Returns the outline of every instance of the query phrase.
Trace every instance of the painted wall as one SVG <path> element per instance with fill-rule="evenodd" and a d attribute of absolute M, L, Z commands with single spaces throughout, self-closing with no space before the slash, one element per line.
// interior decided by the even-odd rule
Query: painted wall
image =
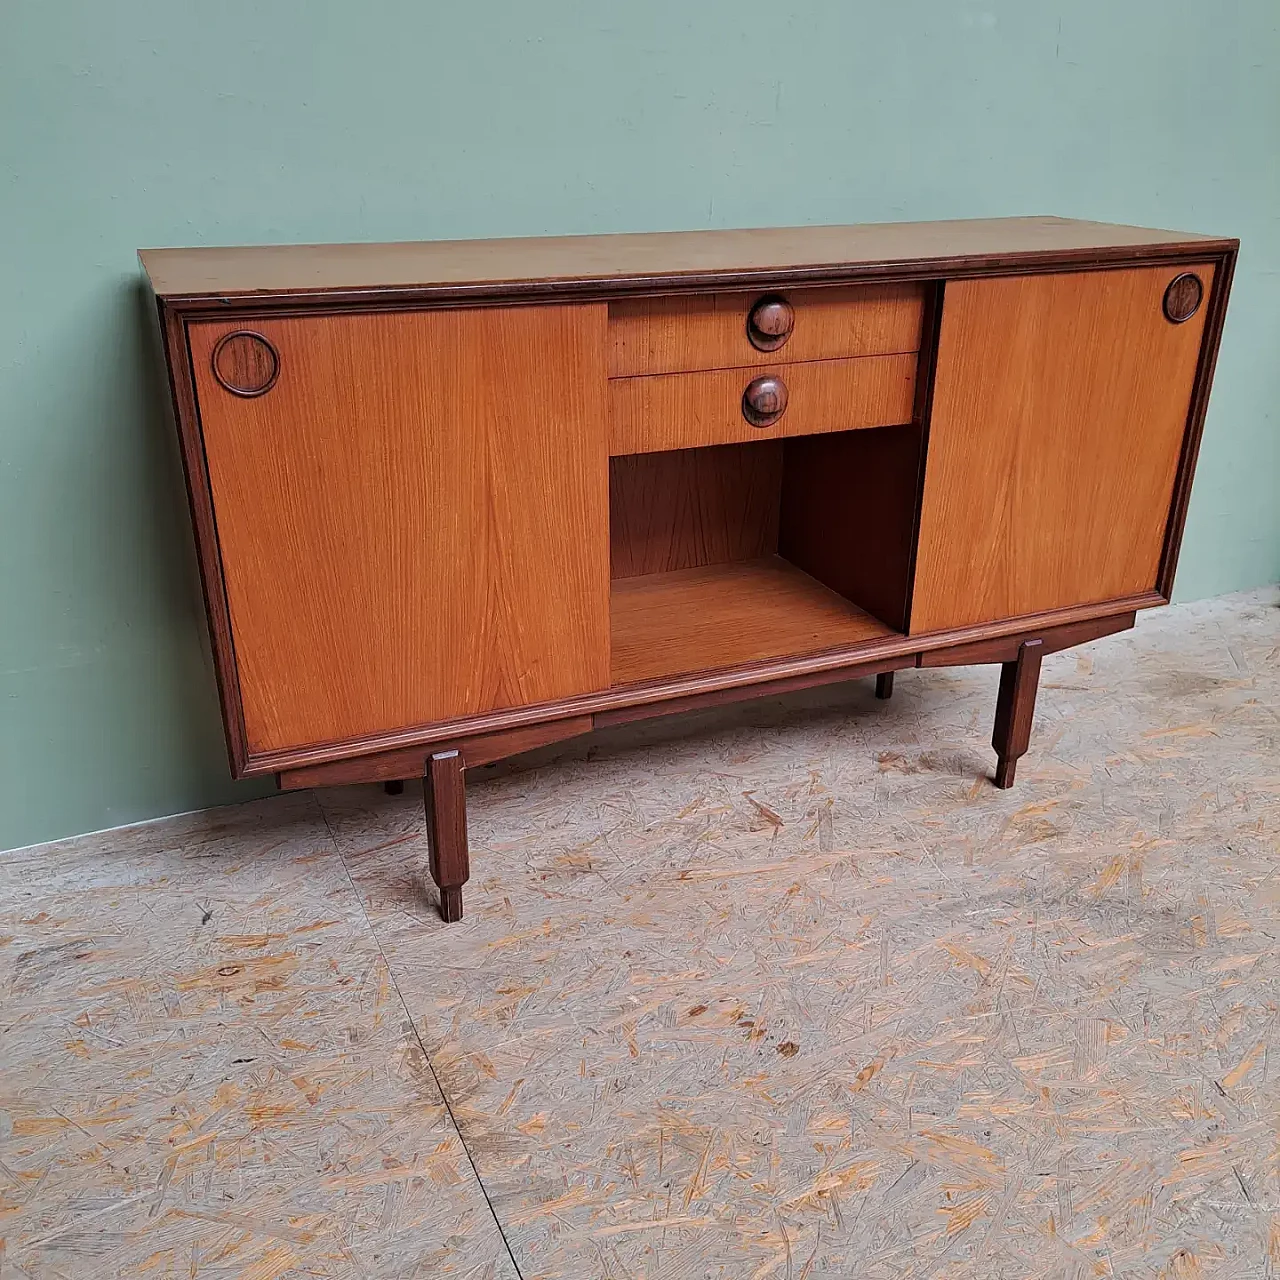
<path fill-rule="evenodd" d="M 1240 235 L 1244 243 L 1177 586 L 1185 599 L 1280 579 L 1280 453 L 1274 407 L 1280 393 L 1280 34 L 1274 0 L 1084 0 L 1052 5 L 1030 0 L 808 0 L 577 0 L 469 0 L 217 0 L 6 0 L 0 54 L 0 849 L 261 792 L 228 781 L 181 481 L 134 250 L 149 245 L 485 236 L 1050 213 Z"/>

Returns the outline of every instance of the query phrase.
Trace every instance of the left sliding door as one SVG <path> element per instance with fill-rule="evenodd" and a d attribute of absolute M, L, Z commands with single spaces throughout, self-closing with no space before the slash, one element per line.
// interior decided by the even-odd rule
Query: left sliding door
<path fill-rule="evenodd" d="M 249 755 L 342 741 L 598 690 L 609 682 L 608 472 L 604 365 L 606 310 L 603 304 L 341 314 L 191 323 L 189 337 Z"/>

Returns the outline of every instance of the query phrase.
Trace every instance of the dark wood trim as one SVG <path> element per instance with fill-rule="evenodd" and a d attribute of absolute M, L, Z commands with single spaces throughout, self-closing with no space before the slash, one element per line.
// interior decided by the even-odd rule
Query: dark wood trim
<path fill-rule="evenodd" d="M 1187 322 L 1198 312 L 1204 300 L 1204 291 L 1203 282 L 1199 274 L 1193 271 L 1185 271 L 1174 278 L 1166 288 L 1162 303 L 1164 313 L 1169 323 L 1178 324 Z"/>
<path fill-rule="evenodd" d="M 556 703 L 497 712 L 468 720 L 403 732 L 424 735 L 423 742 L 387 743 L 387 737 L 319 746 L 287 754 L 298 759 L 272 769 L 252 764 L 251 773 L 276 772 L 278 784 L 287 789 L 383 780 L 414 775 L 429 751 L 460 745 L 468 768 L 588 732 L 587 719 L 597 728 L 695 710 L 920 666 L 949 666 L 1003 660 L 1028 638 L 1041 639 L 1050 652 L 1132 627 L 1137 609 L 1164 602 L 1152 594 L 922 637 L 896 637 L 870 646 L 755 664 L 747 667 L 619 688 Z M 489 726 L 484 731 L 467 734 L 460 726 Z"/>
<path fill-rule="evenodd" d="M 939 342 L 945 302 L 946 280 L 939 280 L 926 295 L 920 347 L 917 366 L 916 401 L 913 420 L 921 432 L 918 476 L 912 522 L 903 631 L 910 633 L 925 477 Z"/>
<path fill-rule="evenodd" d="M 1020 644 L 1014 658 L 1002 665 L 992 743 L 998 755 L 998 763 L 994 781 L 997 788 L 1006 789 L 1014 784 L 1017 760 L 1028 751 L 1043 653 L 1043 643 L 1038 639 L 1027 639 Z"/>
<path fill-rule="evenodd" d="M 779 695 L 833 683 L 838 683 L 908 668 L 914 664 L 908 657 L 861 663 L 744 686 L 736 686 L 673 699 L 668 701 L 623 707 L 599 713 L 594 717 L 597 729 L 681 713 L 710 709 L 719 706 L 762 697 Z"/>
<path fill-rule="evenodd" d="M 277 786 L 287 790 L 315 787 L 384 782 L 388 787 L 402 779 L 422 776 L 428 749 L 420 747 L 351 758 L 277 773 Z M 435 750 L 457 749 L 461 754 L 465 768 L 476 768 L 528 751 L 589 733 L 593 726 L 593 716 L 581 716 L 529 725 L 504 732 L 459 739 L 440 746 Z"/>
<path fill-rule="evenodd" d="M 418 309 L 425 306 L 523 305 L 533 302 L 591 301 L 622 297 L 666 295 L 702 291 L 751 291 L 812 285 L 912 281 L 1134 267 L 1179 261 L 1207 262 L 1238 249 L 1238 240 L 1207 239 L 1195 241 L 1097 247 L 1086 249 L 925 258 L 871 263 L 843 262 L 761 269 L 720 270 L 688 273 L 498 281 L 476 283 L 253 292 L 222 295 L 207 293 L 165 295 L 166 304 L 189 319 L 224 319 L 238 311 L 274 315 L 294 311 L 310 314 L 318 305 L 329 311 L 356 309 Z"/>
<path fill-rule="evenodd" d="M 211 354 L 211 373 L 220 386 L 230 394 L 243 398 L 254 398 L 267 393 L 275 384 L 280 374 L 281 364 L 279 351 L 272 342 L 263 335 L 252 330 L 240 329 L 225 333 L 216 343 Z M 267 350 L 272 362 L 270 376 L 262 383 L 252 387 L 244 387 L 233 383 L 226 378 L 220 366 L 220 357 L 223 351 L 233 340 L 250 339 Z"/>
<path fill-rule="evenodd" d="M 166 354 L 172 400 L 187 493 L 195 534 L 195 543 L 216 674 L 222 718 L 232 774 L 238 778 L 252 771 L 242 711 L 242 700 L 210 485 L 184 319 L 160 300 L 157 312 Z"/>
<path fill-rule="evenodd" d="M 587 734 L 593 729 L 593 716 L 586 715 L 526 726 L 501 733 L 478 736 L 463 740 L 460 744 L 466 768 L 481 767 L 511 756 Z"/>
<path fill-rule="evenodd" d="M 434 753 L 426 762 L 423 777 L 424 805 L 428 842 L 430 872 L 440 892 L 439 911 L 445 922 L 457 922 L 463 915 L 462 889 L 469 877 L 469 856 L 465 796 L 465 767 L 457 749 Z"/>
<path fill-rule="evenodd" d="M 1157 582 L 1157 590 L 1166 601 L 1171 598 L 1186 520 L 1195 468 L 1202 439 L 1209 398 L 1224 326 L 1228 300 L 1238 254 L 1238 241 L 1233 241 L 1217 256 L 1200 259 L 1215 262 L 1215 273 L 1180 460 L 1176 476 Z"/>
<path fill-rule="evenodd" d="M 880 673 L 876 678 L 875 696 L 879 700 L 889 700 L 892 696 L 894 685 L 894 671 Z"/>
<path fill-rule="evenodd" d="M 917 665 L 924 668 L 1004 663 L 1015 659 L 1026 635 L 1001 637 L 919 654 Z M 1042 656 L 1132 628 L 1137 620 L 1135 611 L 1036 631 L 1033 636 L 1041 643 Z"/>

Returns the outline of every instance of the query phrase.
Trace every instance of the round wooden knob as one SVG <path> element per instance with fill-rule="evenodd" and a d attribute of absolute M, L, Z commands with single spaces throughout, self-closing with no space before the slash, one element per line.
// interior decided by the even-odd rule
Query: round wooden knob
<path fill-rule="evenodd" d="M 749 340 L 757 349 L 767 351 L 776 350 L 786 343 L 794 327 L 794 309 L 782 296 L 771 295 L 761 298 L 749 313 L 747 328 Z"/>
<path fill-rule="evenodd" d="M 745 389 L 742 401 L 743 416 L 753 427 L 764 428 L 778 421 L 784 415 L 788 401 L 788 390 L 781 378 L 771 375 L 754 378 Z"/>
<path fill-rule="evenodd" d="M 1175 276 L 1164 293 L 1163 307 L 1166 318 L 1173 324 L 1182 323 L 1191 318 L 1198 311 L 1203 299 L 1203 284 L 1199 277 L 1190 271 Z"/>
<path fill-rule="evenodd" d="M 251 331 L 234 331 L 223 336 L 214 347 L 211 358 L 213 374 L 222 387 L 233 394 L 243 397 L 255 397 L 263 394 L 273 386 L 279 374 L 280 362 L 277 350 L 264 336 Z"/>

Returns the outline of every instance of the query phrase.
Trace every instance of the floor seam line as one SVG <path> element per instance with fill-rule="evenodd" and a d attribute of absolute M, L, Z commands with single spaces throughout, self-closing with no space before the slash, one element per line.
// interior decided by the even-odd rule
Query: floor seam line
<path fill-rule="evenodd" d="M 407 1020 L 412 1035 L 420 1050 L 435 1083 L 452 1126 L 475 1177 L 518 1280 L 525 1280 L 491 1198 L 456 1118 L 451 1104 L 399 986 L 392 967 L 370 918 L 363 897 L 352 876 L 323 804 L 312 790 L 312 798 L 320 814 L 335 853 L 339 860 L 366 924 L 371 939 L 386 968 L 389 980 Z"/>

